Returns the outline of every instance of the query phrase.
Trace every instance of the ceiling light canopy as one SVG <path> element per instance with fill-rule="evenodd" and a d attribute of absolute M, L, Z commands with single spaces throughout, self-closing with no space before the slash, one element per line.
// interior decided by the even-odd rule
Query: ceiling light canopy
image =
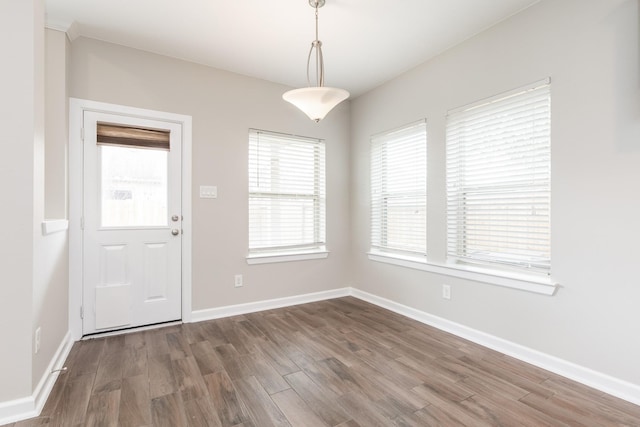
<path fill-rule="evenodd" d="M 305 88 L 291 90 L 283 94 L 283 99 L 295 106 L 305 113 L 308 117 L 316 122 L 321 120 L 337 105 L 349 97 L 349 92 L 343 89 L 328 87 L 324 87 L 324 64 L 322 50 L 322 43 L 318 38 L 318 9 L 325 5 L 325 0 L 309 0 L 309 4 L 315 9 L 315 39 L 311 44 L 307 62 L 307 81 L 309 87 Z M 316 86 L 311 86 L 310 71 L 311 59 L 315 51 L 315 60 Z"/>

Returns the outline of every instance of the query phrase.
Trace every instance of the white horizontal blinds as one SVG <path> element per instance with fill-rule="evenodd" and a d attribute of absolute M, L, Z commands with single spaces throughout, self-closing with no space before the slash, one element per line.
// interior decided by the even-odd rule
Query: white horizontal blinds
<path fill-rule="evenodd" d="M 426 122 L 423 120 L 398 129 L 372 137 L 371 144 L 371 243 L 372 249 L 389 252 L 426 255 L 426 185 L 427 147 Z"/>
<path fill-rule="evenodd" d="M 325 244 L 325 143 L 321 140 L 267 132 L 251 129 L 249 137 L 249 248 L 250 252 L 271 251 L 281 251 L 319 248 Z"/>
<path fill-rule="evenodd" d="M 448 257 L 456 261 L 507 266 L 528 271 L 550 272 L 550 87 L 547 81 L 474 106 L 448 113 L 446 134 L 447 142 L 447 200 Z"/>

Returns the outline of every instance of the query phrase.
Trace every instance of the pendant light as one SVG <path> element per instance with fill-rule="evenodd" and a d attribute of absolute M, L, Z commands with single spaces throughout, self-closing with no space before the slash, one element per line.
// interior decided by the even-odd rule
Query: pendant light
<path fill-rule="evenodd" d="M 318 38 L 318 9 L 324 6 L 326 0 L 309 0 L 309 5 L 315 9 L 315 39 L 311 44 L 307 62 L 307 81 L 309 87 L 291 90 L 283 94 L 283 99 L 295 106 L 305 113 L 308 117 L 316 122 L 321 120 L 337 105 L 349 97 L 349 93 L 346 90 L 324 86 L 324 64 L 322 50 L 322 43 Z M 315 50 L 316 80 L 316 86 L 311 86 L 310 71 L 311 59 Z"/>

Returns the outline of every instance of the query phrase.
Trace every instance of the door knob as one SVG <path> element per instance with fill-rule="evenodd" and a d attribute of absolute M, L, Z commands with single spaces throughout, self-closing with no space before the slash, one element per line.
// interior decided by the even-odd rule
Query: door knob
<path fill-rule="evenodd" d="M 175 236 L 176 236 L 181 232 L 177 229 L 172 229 L 171 234 Z"/>
<path fill-rule="evenodd" d="M 171 217 L 172 221 L 177 222 L 179 220 L 179 216 L 178 215 L 174 215 Z"/>

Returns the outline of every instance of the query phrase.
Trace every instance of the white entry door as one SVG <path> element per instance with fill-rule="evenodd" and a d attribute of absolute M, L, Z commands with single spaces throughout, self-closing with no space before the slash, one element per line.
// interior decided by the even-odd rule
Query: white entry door
<path fill-rule="evenodd" d="M 182 214 L 181 209 L 181 124 L 98 112 L 85 111 L 83 119 L 84 134 L 83 157 L 83 335 L 159 323 L 181 319 Z"/>

